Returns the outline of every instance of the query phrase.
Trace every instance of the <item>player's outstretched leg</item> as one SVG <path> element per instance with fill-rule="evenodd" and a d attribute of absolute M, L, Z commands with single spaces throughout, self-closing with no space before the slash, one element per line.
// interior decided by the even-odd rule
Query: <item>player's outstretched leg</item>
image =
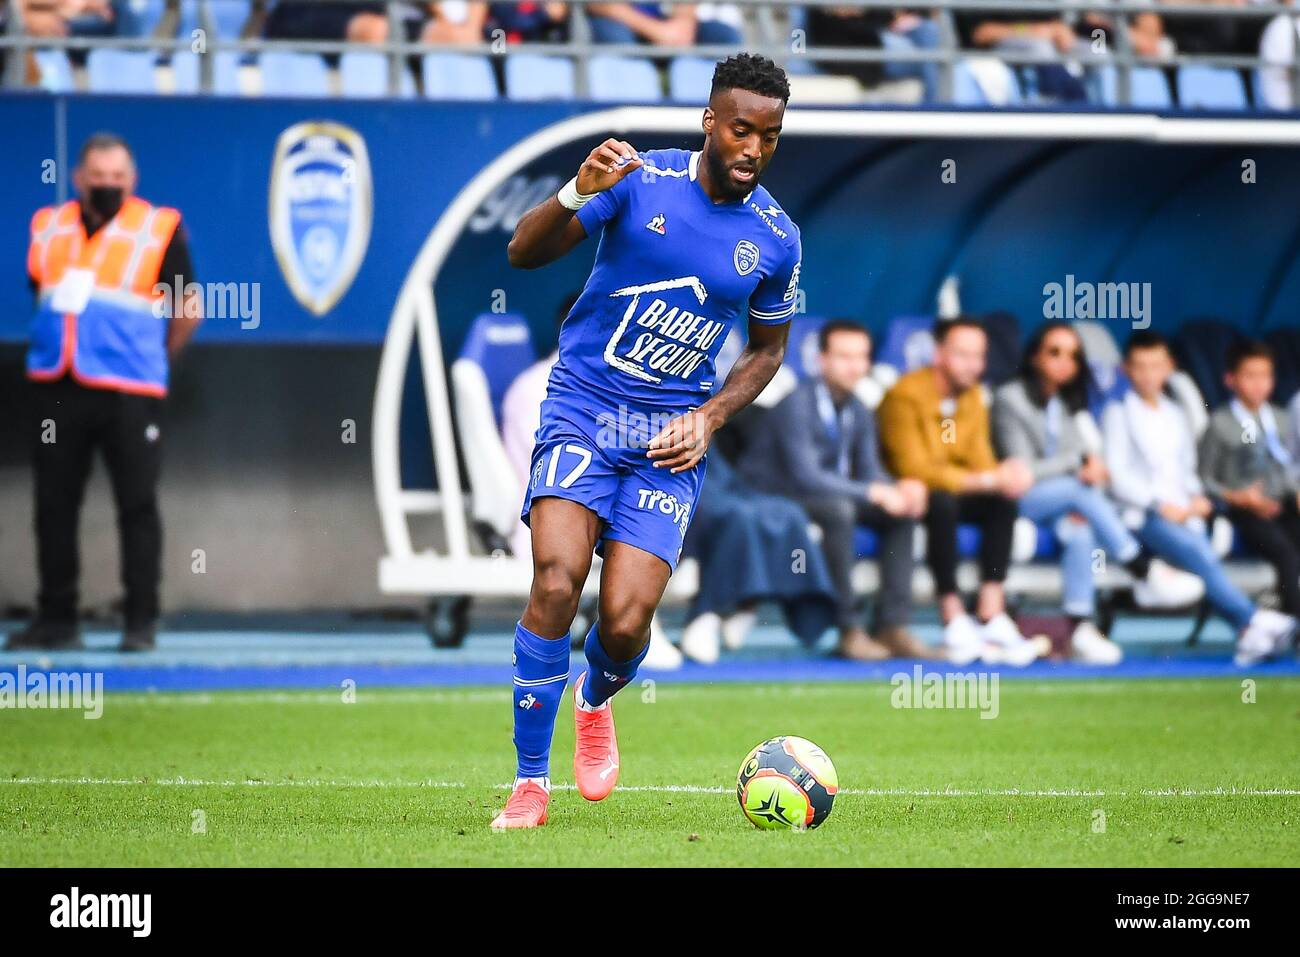
<path fill-rule="evenodd" d="M 589 667 L 576 681 L 574 695 L 576 735 L 574 769 L 578 790 L 587 800 L 600 801 L 612 791 L 618 780 L 620 761 L 610 698 L 634 678 L 648 650 L 650 623 L 672 570 L 662 559 L 622 542 L 607 542 L 602 570 L 598 620 L 592 627 L 583 646 Z"/>
<path fill-rule="evenodd" d="M 491 823 L 494 829 L 537 827 L 546 822 L 550 788 L 549 757 L 554 725 L 569 674 L 571 637 L 568 633 L 590 566 L 594 538 L 598 526 L 594 515 L 580 505 L 557 499 L 541 499 L 535 505 L 531 514 L 534 554 L 534 576 L 528 605 L 516 630 L 514 646 L 514 740 L 517 756 L 516 783 L 506 806 Z"/>

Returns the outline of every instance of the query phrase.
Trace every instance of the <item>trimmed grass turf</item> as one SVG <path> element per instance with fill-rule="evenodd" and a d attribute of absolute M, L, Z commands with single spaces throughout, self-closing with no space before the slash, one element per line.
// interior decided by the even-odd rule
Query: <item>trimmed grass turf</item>
<path fill-rule="evenodd" d="M 1240 681 L 1001 681 L 999 717 L 983 721 L 975 711 L 895 710 L 887 684 L 681 685 L 659 682 L 653 698 L 634 686 L 615 699 L 623 763 L 620 790 L 600 805 L 589 805 L 572 790 L 556 790 L 548 826 L 535 832 L 494 834 L 487 829 L 512 769 L 509 696 L 505 689 L 359 690 L 356 704 L 343 704 L 340 692 L 110 695 L 98 722 L 69 711 L 0 711 L 0 866 L 347 865 L 1023 865 L 1293 866 L 1300 858 L 1300 796 L 1258 792 L 1300 789 L 1300 679 L 1260 679 L 1255 704 L 1243 703 Z M 744 821 L 731 790 L 739 763 L 751 746 L 780 732 L 803 735 L 823 746 L 836 763 L 843 792 L 824 827 L 806 834 L 760 833 Z M 553 752 L 556 784 L 571 782 L 572 719 L 567 695 Z M 633 790 L 683 785 L 720 791 Z M 201 810 L 207 833 L 192 833 Z"/>

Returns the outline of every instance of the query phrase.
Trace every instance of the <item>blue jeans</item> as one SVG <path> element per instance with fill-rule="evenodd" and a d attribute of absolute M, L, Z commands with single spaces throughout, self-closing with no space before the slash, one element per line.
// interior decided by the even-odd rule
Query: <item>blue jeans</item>
<path fill-rule="evenodd" d="M 1174 565 L 1202 578 L 1205 584 L 1207 597 L 1214 608 L 1223 615 L 1239 630 L 1246 626 L 1256 610 L 1253 602 L 1230 582 L 1218 557 L 1214 552 L 1207 537 L 1202 532 L 1169 521 L 1153 511 L 1149 511 L 1143 525 L 1137 532 L 1137 537 L 1150 551 Z"/>
<path fill-rule="evenodd" d="M 642 41 L 632 28 L 615 20 L 598 16 L 590 16 L 589 21 L 591 28 L 593 42 L 604 44 L 635 44 Z M 723 21 L 697 21 L 696 42 L 702 45 L 740 45 L 744 40 L 739 30 Z"/>
<path fill-rule="evenodd" d="M 1094 552 L 1099 544 L 1112 559 L 1126 563 L 1137 557 L 1141 548 L 1139 541 L 1126 528 L 1112 503 L 1098 490 L 1071 476 L 1062 476 L 1039 481 L 1020 499 L 1020 513 L 1037 524 L 1055 523 L 1055 532 L 1062 545 L 1063 611 L 1072 616 L 1091 617 L 1095 610 Z M 1084 519 L 1081 523 L 1072 519 L 1076 515 Z"/>
<path fill-rule="evenodd" d="M 933 102 L 937 97 L 939 74 L 939 64 L 935 62 L 886 62 L 884 66 L 884 76 L 890 80 L 916 78 L 923 81 L 925 102 Z M 913 28 L 903 33 L 886 32 L 888 36 L 881 36 L 884 47 L 898 49 L 937 49 L 940 44 L 940 30 L 936 21 L 925 18 Z"/>

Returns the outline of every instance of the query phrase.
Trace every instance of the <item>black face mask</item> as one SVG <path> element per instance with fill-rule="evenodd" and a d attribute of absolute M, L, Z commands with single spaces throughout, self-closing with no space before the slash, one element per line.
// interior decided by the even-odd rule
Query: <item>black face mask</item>
<path fill-rule="evenodd" d="M 124 190 L 120 187 L 92 187 L 84 201 L 86 205 L 99 217 L 106 221 L 112 219 L 120 209 L 124 200 Z"/>

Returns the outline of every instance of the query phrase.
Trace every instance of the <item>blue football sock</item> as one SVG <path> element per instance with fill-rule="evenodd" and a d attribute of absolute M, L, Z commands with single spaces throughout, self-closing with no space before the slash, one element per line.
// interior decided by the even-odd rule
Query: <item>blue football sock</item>
<path fill-rule="evenodd" d="M 600 642 L 598 631 L 599 621 L 592 625 L 584 644 L 585 655 L 589 665 L 581 691 L 582 698 L 591 708 L 599 707 L 630 681 L 636 674 L 649 649 L 648 643 L 632 660 L 617 663 L 611 659 Z"/>
<path fill-rule="evenodd" d="M 517 753 L 517 777 L 543 778 L 549 776 L 549 755 L 555 722 L 569 673 L 571 639 L 568 634 L 556 639 L 547 639 L 530 632 L 519 623 L 516 628 L 514 647 L 514 742 Z"/>

